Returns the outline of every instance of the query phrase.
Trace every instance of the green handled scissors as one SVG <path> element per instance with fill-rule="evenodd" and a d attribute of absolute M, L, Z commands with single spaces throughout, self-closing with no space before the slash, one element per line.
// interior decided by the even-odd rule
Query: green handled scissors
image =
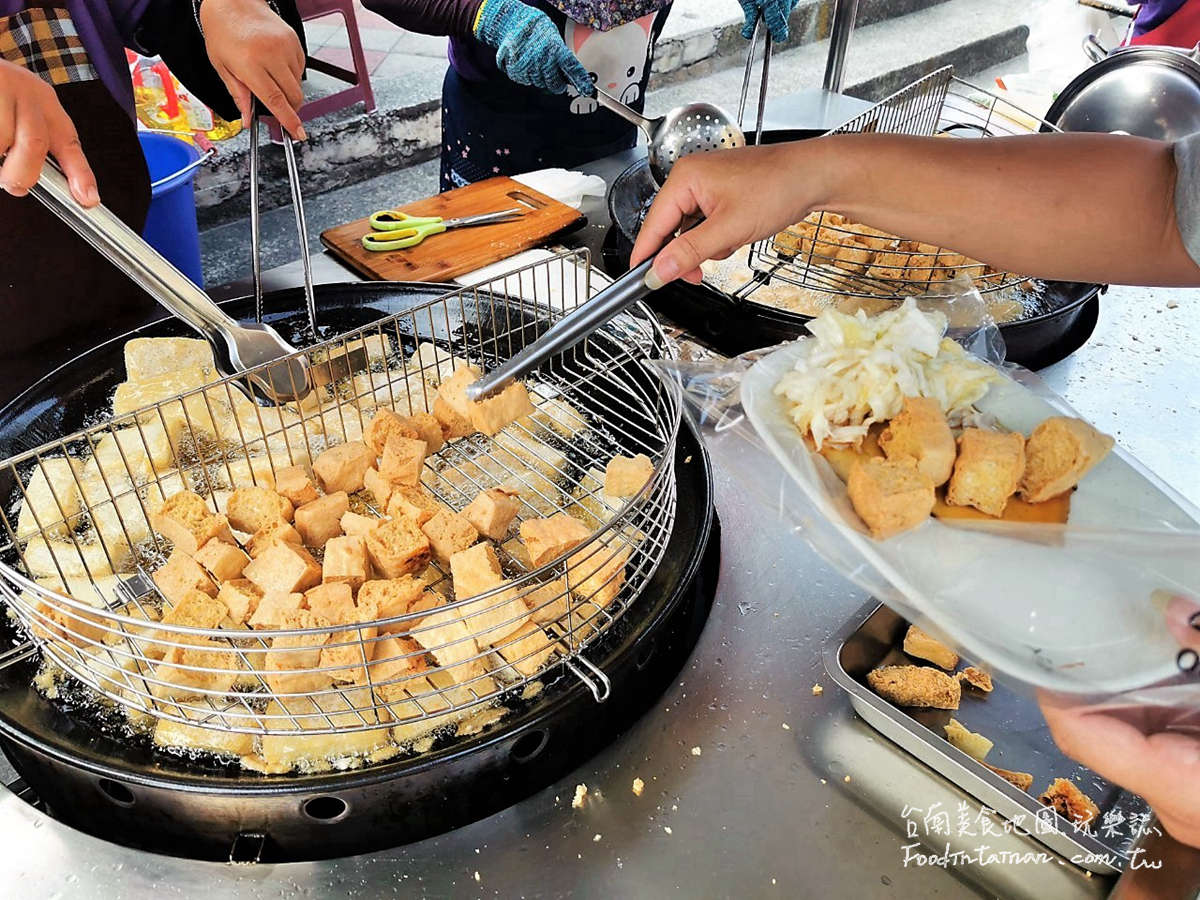
<path fill-rule="evenodd" d="M 451 228 L 468 227 L 509 221 L 522 215 L 524 211 L 520 207 L 460 218 L 445 219 L 441 217 L 414 217 L 402 212 L 387 210 L 375 212 L 368 219 L 374 231 L 363 236 L 362 245 L 366 250 L 378 252 L 416 247 L 428 237 L 439 234 Z"/>

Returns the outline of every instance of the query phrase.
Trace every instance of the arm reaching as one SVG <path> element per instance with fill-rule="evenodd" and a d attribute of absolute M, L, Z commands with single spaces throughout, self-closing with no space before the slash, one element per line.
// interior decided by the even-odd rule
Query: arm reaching
<path fill-rule="evenodd" d="M 744 244 L 777 233 L 816 209 L 832 211 L 898 235 L 946 247 L 1003 269 L 1051 279 L 1180 286 L 1200 284 L 1200 268 L 1187 251 L 1176 216 L 1176 165 L 1173 145 L 1134 137 L 1093 134 L 1063 134 L 973 140 L 882 135 L 840 135 L 796 143 L 692 156 L 678 162 L 647 216 L 630 261 L 636 265 L 669 240 L 685 215 L 703 214 L 707 221 L 664 246 L 654 270 L 663 282 L 679 277 L 698 282 L 701 261 L 725 257 Z M 1191 214 L 1200 214 L 1200 173 L 1185 172 L 1179 191 L 1193 196 Z"/>

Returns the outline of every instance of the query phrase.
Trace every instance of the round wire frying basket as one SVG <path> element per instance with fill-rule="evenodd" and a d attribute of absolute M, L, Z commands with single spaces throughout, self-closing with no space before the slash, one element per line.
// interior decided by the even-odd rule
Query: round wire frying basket
<path fill-rule="evenodd" d="M 255 597 L 242 578 L 220 579 L 214 563 L 170 545 L 154 524 L 165 501 L 183 490 L 198 493 L 218 525 L 235 489 L 271 485 L 284 469 L 309 466 L 324 450 L 361 441 L 378 409 L 414 416 L 435 410 L 439 385 L 461 364 L 488 370 L 515 353 L 592 293 L 586 254 L 576 253 L 529 266 L 484 285 L 462 289 L 301 351 L 310 366 L 353 371 L 288 407 L 259 407 L 247 395 L 253 374 L 191 383 L 197 372 L 167 372 L 149 387 L 128 383 L 117 390 L 112 418 L 0 463 L 1 526 L 8 540 L 0 550 L 0 591 L 45 660 L 117 705 L 134 724 L 154 727 L 156 741 L 249 757 L 270 771 L 291 768 L 301 743 L 307 756 L 378 753 L 537 689 L 533 683 L 563 669 L 585 682 L 599 701 L 607 698 L 609 681 L 584 653 L 634 605 L 662 559 L 675 518 L 674 450 L 681 410 L 678 386 L 657 376 L 646 361 L 673 355 L 672 345 L 646 310 L 619 316 L 583 343 L 547 363 L 526 382 L 535 411 L 490 437 L 478 433 L 449 441 L 427 458 L 419 479 L 445 524 L 486 491 L 514 492 L 520 507 L 506 533 L 471 544 L 472 565 L 451 572 L 447 551 L 458 545 L 431 519 L 418 527 L 433 539 L 434 558 L 410 557 L 381 537 L 387 510 L 368 490 L 348 494 L 346 524 L 373 529 L 363 540 L 373 567 L 370 604 L 354 575 L 331 577 L 320 548 L 276 543 L 294 589 Z M 630 497 L 606 494 L 605 466 L 612 458 L 642 455 L 649 459 L 649 477 Z M 245 534 L 233 532 L 234 544 L 263 560 Z M 325 585 L 349 582 L 358 596 L 347 608 L 343 591 Z"/>

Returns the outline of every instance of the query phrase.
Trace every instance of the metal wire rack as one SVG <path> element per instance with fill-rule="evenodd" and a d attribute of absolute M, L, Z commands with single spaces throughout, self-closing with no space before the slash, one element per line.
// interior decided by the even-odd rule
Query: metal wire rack
<path fill-rule="evenodd" d="M 1002 272 L 946 248 L 900 238 L 827 212 L 818 212 L 777 236 L 752 244 L 748 263 L 757 276 L 735 292 L 735 296 L 752 300 L 755 290 L 775 279 L 814 291 L 857 297 L 892 299 L 927 294 L 939 284 L 965 279 L 981 292 L 994 292 L 1026 282 L 1026 276 Z M 995 94 L 953 76 L 953 66 L 946 66 L 903 88 L 835 130 L 831 134 L 876 133 L 979 138 L 1057 129 Z"/>
<path fill-rule="evenodd" d="M 401 743 L 522 688 L 558 667 L 585 681 L 599 702 L 609 694 L 608 679 L 583 653 L 635 603 L 663 556 L 675 517 L 674 447 L 680 418 L 679 389 L 654 375 L 645 360 L 672 354 L 671 344 L 648 312 L 621 315 L 588 340 L 549 362 L 527 383 L 536 411 L 490 439 L 480 434 L 451 441 L 425 461 L 421 483 L 440 505 L 460 511 L 481 491 L 502 485 L 519 490 L 520 510 L 505 540 L 491 545 L 503 570 L 479 593 L 459 597 L 444 561 L 413 568 L 408 601 L 390 615 L 351 620 L 299 619 L 299 627 L 251 627 L 230 608 L 220 621 L 204 620 L 208 597 L 168 598 L 156 577 L 174 549 L 154 527 L 156 510 L 183 489 L 201 494 L 211 515 L 222 514 L 235 488 L 269 485 L 283 467 L 306 466 L 326 448 L 361 439 L 376 409 L 408 414 L 433 411 L 439 383 L 461 364 L 493 368 L 590 296 L 588 257 L 577 252 L 557 256 L 476 287 L 465 288 L 301 351 L 312 365 L 366 351 L 363 369 L 290 407 L 258 407 L 244 393 L 254 372 L 193 388 L 186 373 L 159 381 L 164 397 L 150 399 L 125 385 L 117 390 L 113 418 L 0 463 L 0 525 L 8 539 L 0 548 L 0 593 L 46 659 L 121 707 L 129 718 L 147 725 L 254 735 L 267 765 L 270 739 L 366 732 L 346 753 L 372 742 Z M 514 537 L 521 521 L 567 515 L 578 536 L 534 563 Z M 654 473 L 637 495 L 621 500 L 604 494 L 604 467 L 614 454 L 649 456 Z M 385 516 L 377 499 L 362 491 L 350 496 L 350 510 L 371 518 Z M 200 593 L 216 594 L 211 569 Z M 16 647 L 8 661 L 34 651 Z"/>

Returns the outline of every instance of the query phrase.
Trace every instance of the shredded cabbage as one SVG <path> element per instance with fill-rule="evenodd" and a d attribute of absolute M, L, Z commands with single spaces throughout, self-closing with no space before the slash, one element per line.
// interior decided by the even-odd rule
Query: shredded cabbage
<path fill-rule="evenodd" d="M 911 298 L 895 309 L 869 317 L 863 310 L 851 315 L 828 308 L 807 325 L 814 338 L 805 342 L 806 350 L 792 371 L 782 376 L 774 391 L 790 402 L 789 414 L 802 433 L 809 433 L 819 449 L 827 439 L 834 443 L 860 443 L 872 424 L 890 419 L 899 413 L 904 396 L 923 396 L 937 401 L 953 426 L 970 421 L 975 412 L 973 406 L 999 377 L 988 364 L 968 356 L 958 344 L 946 337 L 947 317 L 939 311 L 922 312 Z"/>

